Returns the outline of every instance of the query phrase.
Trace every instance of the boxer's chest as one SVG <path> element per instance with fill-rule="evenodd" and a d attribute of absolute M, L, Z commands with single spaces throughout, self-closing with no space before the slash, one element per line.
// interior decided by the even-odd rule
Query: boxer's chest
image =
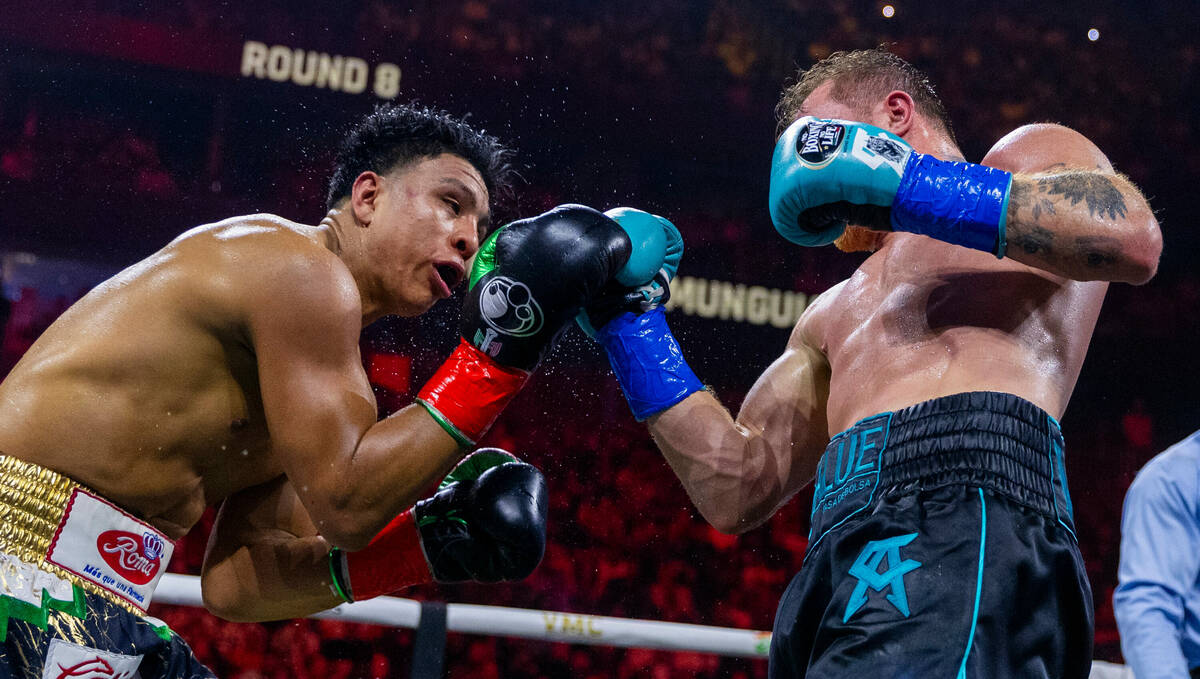
<path fill-rule="evenodd" d="M 1011 265 L 986 254 L 915 235 L 893 233 L 884 247 L 867 259 L 824 309 L 820 322 L 822 345 L 834 369 L 856 357 L 877 352 L 916 351 L 928 344 L 941 344 L 962 337 L 964 333 L 1010 331 L 1020 322 L 1015 316 L 1028 311 L 1022 290 L 1029 274 L 1010 270 Z"/>

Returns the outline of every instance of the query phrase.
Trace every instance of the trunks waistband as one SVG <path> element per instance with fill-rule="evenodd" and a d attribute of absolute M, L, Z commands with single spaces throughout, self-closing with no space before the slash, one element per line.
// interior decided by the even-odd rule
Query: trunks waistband
<path fill-rule="evenodd" d="M 882 495 L 957 485 L 984 488 L 1055 519 L 1074 533 L 1071 502 L 1066 482 L 1063 437 L 1057 420 L 1033 404 L 1011 394 L 995 392 L 969 392 L 942 397 L 866 418 L 832 438 L 818 466 L 810 538 L 816 540 Z"/>
<path fill-rule="evenodd" d="M 173 543 L 163 534 L 87 488 L 56 472 L 9 456 L 0 455 L 0 552 L 44 571 L 63 578 L 136 614 L 144 614 L 173 550 Z"/>
<path fill-rule="evenodd" d="M 1065 477 L 1057 466 L 1062 462 L 1063 438 L 1057 421 L 1035 405 L 1011 394 L 992 392 L 970 392 L 927 401 L 894 412 L 880 475 L 880 489 L 912 485 L 924 488 L 955 484 L 983 487 L 1043 513 L 1053 515 L 1055 511 L 1055 481 Z"/>

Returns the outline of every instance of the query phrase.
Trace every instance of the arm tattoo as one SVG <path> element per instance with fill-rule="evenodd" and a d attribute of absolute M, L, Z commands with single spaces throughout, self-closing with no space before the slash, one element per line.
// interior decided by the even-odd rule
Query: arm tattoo
<path fill-rule="evenodd" d="M 1092 217 L 1106 217 L 1110 219 L 1124 218 L 1127 214 L 1127 207 L 1122 195 L 1110 179 L 1103 175 L 1091 172 L 1066 172 L 1036 179 L 1039 194 L 1046 194 L 1050 196 L 1061 195 L 1074 206 L 1084 200 Z"/>
<path fill-rule="evenodd" d="M 1078 280 L 1104 279 L 1105 273 L 1119 269 L 1127 262 L 1126 238 L 1112 229 L 1116 222 L 1127 219 L 1130 213 L 1123 191 L 1131 191 L 1108 169 L 1097 167 L 1097 171 L 1068 168 L 1058 165 L 1038 175 L 1014 178 L 1009 194 L 1007 237 L 1010 253 L 1025 263 L 1062 273 Z M 1137 200 L 1136 188 L 1129 194 Z M 1087 207 L 1087 215 L 1083 215 L 1082 205 Z"/>
<path fill-rule="evenodd" d="M 1101 268 L 1114 266 L 1118 263 L 1122 250 L 1120 241 L 1116 238 L 1105 236 L 1084 236 L 1076 238 L 1076 251 L 1091 268 Z"/>
<path fill-rule="evenodd" d="M 1009 243 L 1018 247 L 1027 254 L 1035 254 L 1040 252 L 1046 255 L 1052 255 L 1051 245 L 1054 238 L 1054 233 L 1047 229 L 1037 226 L 1032 226 L 1028 233 L 1020 233 L 1010 234 L 1011 238 Z"/>
<path fill-rule="evenodd" d="M 1009 199 L 1010 204 L 1009 213 L 1015 216 L 1018 210 L 1024 208 L 1028 209 L 1034 223 L 1037 223 L 1043 213 L 1050 215 L 1056 215 L 1053 200 L 1035 194 L 1032 187 L 1022 182 L 1013 181 Z"/>

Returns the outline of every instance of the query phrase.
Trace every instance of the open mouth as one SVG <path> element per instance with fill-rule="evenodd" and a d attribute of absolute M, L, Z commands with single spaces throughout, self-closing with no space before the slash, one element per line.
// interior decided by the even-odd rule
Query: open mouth
<path fill-rule="evenodd" d="M 462 280 L 464 273 L 462 269 L 451 264 L 438 264 L 434 266 L 436 271 L 449 290 L 453 290 Z"/>

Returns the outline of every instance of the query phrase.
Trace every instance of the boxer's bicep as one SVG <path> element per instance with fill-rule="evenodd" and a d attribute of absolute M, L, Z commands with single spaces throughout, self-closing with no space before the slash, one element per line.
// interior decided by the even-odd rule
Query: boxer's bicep
<path fill-rule="evenodd" d="M 761 429 L 782 448 L 786 445 L 790 457 L 795 459 L 801 476 L 811 479 L 811 474 L 801 471 L 806 468 L 813 472 L 828 440 L 828 429 L 826 414 L 830 384 L 830 369 L 827 359 L 818 349 L 805 345 L 791 347 L 764 372 L 749 393 L 738 416 L 738 423 Z M 784 440 L 783 432 L 790 435 Z"/>
<path fill-rule="evenodd" d="M 1097 280 L 1142 283 L 1154 275 L 1161 250 L 1161 236 L 1157 222 L 1145 198 L 1128 179 L 1117 173 L 1098 147 L 1081 134 L 1058 124 L 1024 125 L 1000 140 L 983 159 L 984 164 L 1015 173 L 1008 198 L 1006 225 L 1007 257 L 1070 279 L 1082 281 Z"/>
<path fill-rule="evenodd" d="M 318 525 L 335 515 L 341 499 L 355 491 L 350 468 L 360 440 L 377 419 L 376 405 L 361 362 L 358 346 L 361 318 L 356 293 L 352 296 L 333 279 L 288 285 L 286 280 L 276 283 L 251 310 L 249 321 L 250 340 L 257 359 L 260 387 L 273 452 Z"/>
<path fill-rule="evenodd" d="M 1015 173 L 1032 174 L 1068 169 L 1085 170 L 1113 174 L 1114 170 L 1104 153 L 1092 142 L 1080 133 L 1061 125 L 1043 123 L 1022 126 L 1014 130 L 996 142 L 982 160 L 982 164 Z"/>
<path fill-rule="evenodd" d="M 291 483 L 282 476 L 269 482 L 243 490 L 229 497 L 222 503 L 210 534 L 202 572 L 202 588 L 206 608 L 222 617 L 235 620 L 261 620 L 299 617 L 337 605 L 339 601 L 330 590 L 327 557 L 329 543 L 322 538 Z"/>
<path fill-rule="evenodd" d="M 785 353 L 766 370 L 749 392 L 737 419 L 739 425 L 759 433 L 757 437 L 768 458 L 774 460 L 779 481 L 779 496 L 776 500 L 776 506 L 783 503 L 812 479 L 818 462 L 828 440 L 828 427 L 826 414 L 830 385 L 830 367 L 827 359 L 818 349 L 802 342 L 793 341 Z"/>

